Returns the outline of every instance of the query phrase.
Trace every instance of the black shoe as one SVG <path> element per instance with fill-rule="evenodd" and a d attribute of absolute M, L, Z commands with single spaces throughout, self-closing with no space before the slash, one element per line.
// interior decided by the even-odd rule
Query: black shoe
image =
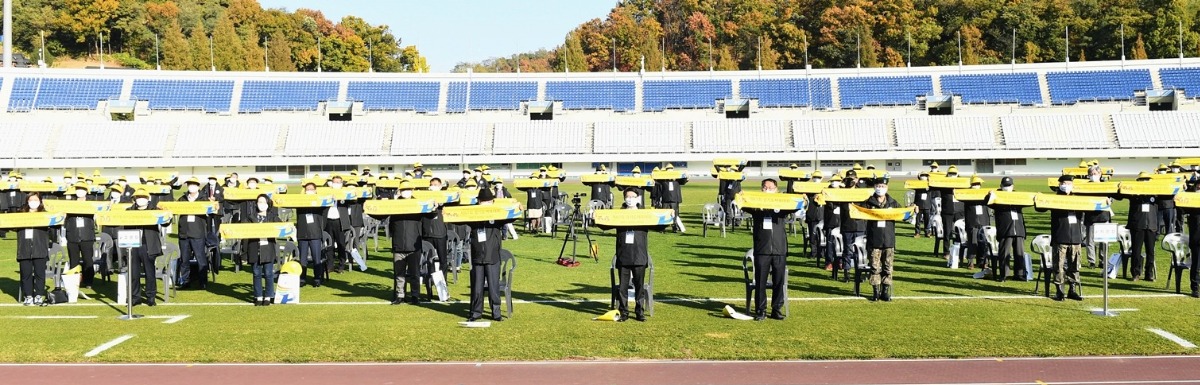
<path fill-rule="evenodd" d="M 419 305 L 421 302 L 420 298 L 416 296 L 413 296 L 408 302 L 411 304 L 415 305 Z"/>
<path fill-rule="evenodd" d="M 872 285 L 872 294 L 869 298 L 870 301 L 876 301 L 880 299 L 880 293 L 881 291 L 879 286 L 877 285 Z"/>
<path fill-rule="evenodd" d="M 635 315 L 634 320 L 640 322 L 645 322 L 646 320 L 645 316 L 641 314 L 637 314 L 639 315 Z"/>
<path fill-rule="evenodd" d="M 147 303 L 140 297 L 138 298 L 134 298 L 133 301 L 133 306 L 136 306 Z"/>
<path fill-rule="evenodd" d="M 391 301 L 391 305 L 404 305 L 407 303 L 405 299 L 406 298 L 396 298 Z"/>
<path fill-rule="evenodd" d="M 503 316 L 497 316 L 492 318 L 492 321 L 497 322 L 501 322 L 504 320 Z"/>
<path fill-rule="evenodd" d="M 1051 298 L 1055 301 L 1063 301 L 1064 297 L 1063 293 L 1060 288 L 1056 288 L 1054 297 Z"/>
<path fill-rule="evenodd" d="M 264 300 L 263 302 L 263 306 L 270 306 L 273 302 L 273 300 Z"/>
<path fill-rule="evenodd" d="M 626 315 L 622 314 L 618 314 L 616 318 L 616 322 L 626 322 L 628 318 Z"/>
<path fill-rule="evenodd" d="M 155 299 L 150 299 L 146 301 L 146 305 L 150 307 L 154 307 L 157 305 Z"/>
<path fill-rule="evenodd" d="M 319 279 L 315 279 L 313 283 L 313 287 L 321 287 L 322 285 L 322 281 Z"/>
<path fill-rule="evenodd" d="M 777 312 L 774 312 L 768 317 L 774 320 L 779 320 L 781 321 L 787 319 L 785 318 L 787 317 L 782 314 Z"/>
<path fill-rule="evenodd" d="M 1191 293 L 1191 297 L 1196 298 L 1200 298 L 1200 291 L 1193 290 Z"/>
<path fill-rule="evenodd" d="M 766 319 L 765 314 L 760 312 L 761 313 L 756 313 L 755 317 L 754 315 L 754 320 L 757 321 L 762 321 Z"/>
<path fill-rule="evenodd" d="M 891 285 L 882 285 L 882 291 L 880 297 L 881 300 L 885 302 L 890 302 L 891 300 Z"/>
<path fill-rule="evenodd" d="M 253 306 L 258 307 L 258 306 L 262 306 L 262 301 L 260 300 L 254 300 L 253 302 Z"/>
<path fill-rule="evenodd" d="M 1073 300 L 1077 301 L 1081 301 L 1084 299 L 1073 289 L 1071 289 L 1067 295 L 1067 298 Z"/>

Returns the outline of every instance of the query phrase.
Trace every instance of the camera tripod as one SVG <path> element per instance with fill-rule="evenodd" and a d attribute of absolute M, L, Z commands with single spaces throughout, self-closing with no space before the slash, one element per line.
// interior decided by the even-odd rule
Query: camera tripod
<path fill-rule="evenodd" d="M 567 217 L 568 227 L 568 231 L 564 236 L 557 263 L 564 266 L 571 267 L 575 267 L 579 265 L 576 259 L 577 255 L 578 232 L 577 228 L 582 227 L 582 231 L 587 242 L 589 252 L 594 260 L 598 262 L 598 257 L 596 252 L 594 243 L 590 236 L 590 232 L 587 227 L 581 209 L 581 199 L 579 193 L 572 198 L 572 207 Z M 564 258 L 566 246 L 569 241 L 572 245 L 572 253 L 569 259 Z"/>

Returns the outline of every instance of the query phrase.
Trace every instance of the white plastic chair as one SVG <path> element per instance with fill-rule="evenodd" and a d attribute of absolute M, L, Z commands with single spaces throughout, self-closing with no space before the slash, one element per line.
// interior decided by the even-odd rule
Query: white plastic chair
<path fill-rule="evenodd" d="M 1170 269 L 1167 276 L 1166 288 L 1169 288 L 1172 277 L 1174 277 L 1176 282 L 1176 293 L 1181 293 L 1182 276 L 1184 271 L 1189 268 L 1190 264 L 1191 251 L 1189 245 L 1189 237 L 1180 233 L 1172 233 L 1164 236 L 1161 245 L 1162 249 L 1171 253 L 1171 260 Z"/>
<path fill-rule="evenodd" d="M 1031 243 L 1031 251 L 1040 255 L 1040 266 L 1035 285 L 1034 292 L 1036 293 L 1040 284 L 1045 283 L 1044 295 L 1049 298 L 1050 275 L 1054 269 L 1052 258 L 1053 258 L 1053 253 L 1051 245 L 1051 236 L 1047 234 L 1043 234 L 1035 237 Z"/>

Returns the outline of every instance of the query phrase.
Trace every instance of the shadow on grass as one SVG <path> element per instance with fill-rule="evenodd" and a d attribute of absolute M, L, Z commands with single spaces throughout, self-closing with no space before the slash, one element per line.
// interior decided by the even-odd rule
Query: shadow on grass
<path fill-rule="evenodd" d="M 720 302 L 716 302 L 704 299 L 685 299 L 695 297 L 693 296 L 677 293 L 667 292 L 655 293 L 656 298 L 670 298 L 675 299 L 668 304 L 675 306 L 680 306 L 698 310 L 705 311 L 710 316 L 718 318 L 726 318 L 722 310 L 726 303 Z M 732 304 L 736 308 L 743 303 L 739 301 L 737 304 Z"/>

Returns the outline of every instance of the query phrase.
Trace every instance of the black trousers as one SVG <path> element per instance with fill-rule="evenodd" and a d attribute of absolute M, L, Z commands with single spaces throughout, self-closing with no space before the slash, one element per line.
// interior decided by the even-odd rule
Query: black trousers
<path fill-rule="evenodd" d="M 1007 277 L 1011 276 L 1017 279 L 1024 279 L 1026 272 L 1030 271 L 1030 266 L 1025 266 L 1024 254 L 1025 252 L 1024 247 L 1025 237 L 1000 237 L 999 242 L 999 249 L 1000 264 L 1003 268 L 1002 277 Z M 1011 270 L 1009 270 L 1009 259 L 1012 258 Z"/>
<path fill-rule="evenodd" d="M 964 261 L 968 261 L 968 256 L 973 256 L 975 259 L 975 264 L 981 267 L 987 266 L 987 258 L 985 241 L 980 238 L 980 227 L 968 226 L 966 229 L 968 237 L 967 243 L 963 247 L 966 252 L 961 260 Z"/>
<path fill-rule="evenodd" d="M 766 284 L 770 281 L 772 293 L 771 303 L 773 315 L 779 313 L 782 308 L 786 289 L 785 283 L 786 273 L 786 257 L 779 255 L 754 255 L 755 275 L 755 314 L 764 314 L 766 307 Z"/>
<path fill-rule="evenodd" d="M 948 255 L 952 244 L 953 244 L 956 230 L 954 225 L 955 221 L 953 216 L 946 216 L 941 216 L 943 232 L 942 243 L 943 254 Z M 962 250 L 960 250 L 960 261 L 966 261 Z M 935 246 L 935 252 L 936 250 L 936 244 Z"/>
<path fill-rule="evenodd" d="M 145 246 L 132 249 L 133 253 L 129 273 L 133 274 L 133 285 L 130 298 L 144 297 L 149 300 L 153 300 L 156 296 L 157 288 L 155 269 L 155 256 L 150 256 Z M 144 275 L 145 283 L 141 285 L 137 275 Z"/>
<path fill-rule="evenodd" d="M 348 257 L 348 248 L 346 244 L 345 231 L 342 229 L 338 220 L 331 219 L 327 221 L 325 228 L 325 232 L 329 233 L 334 244 L 333 247 L 335 253 L 333 258 L 326 260 L 327 266 L 331 271 L 333 267 L 341 267 L 346 264 Z"/>
<path fill-rule="evenodd" d="M 470 307 L 470 318 L 481 318 L 483 310 L 483 296 L 486 284 L 486 288 L 493 319 L 497 319 L 501 317 L 499 287 L 500 266 L 497 262 L 496 264 L 473 264 L 470 274 L 471 284 Z"/>
<path fill-rule="evenodd" d="M 433 246 L 438 256 L 437 260 L 440 264 L 440 269 L 444 271 L 450 267 L 448 252 L 447 241 L 446 237 L 435 238 L 427 237 L 422 237 L 423 242 L 424 241 L 430 242 Z M 430 260 L 428 263 L 428 271 L 432 273 L 434 270 L 433 268 L 434 260 Z"/>
<path fill-rule="evenodd" d="M 1147 280 L 1152 278 L 1155 272 L 1154 258 L 1155 244 L 1157 236 L 1155 230 L 1145 229 L 1141 230 L 1130 230 L 1131 236 L 1131 255 L 1132 261 L 1130 265 L 1131 274 L 1136 277 L 1144 273 Z M 1142 256 L 1144 246 L 1145 256 Z"/>
<path fill-rule="evenodd" d="M 914 234 L 923 234 L 927 236 L 929 235 L 931 231 L 930 214 L 928 209 L 921 209 L 917 214 L 917 216 L 915 225 Z"/>
<path fill-rule="evenodd" d="M 27 297 L 40 296 L 46 297 L 46 287 L 45 287 L 47 259 L 27 259 L 19 261 L 20 282 L 22 295 Z"/>
<path fill-rule="evenodd" d="M 629 316 L 627 295 L 632 279 L 632 283 L 635 293 L 635 314 L 639 317 L 644 315 L 645 304 L 648 298 L 645 292 L 645 281 L 646 265 L 635 266 L 618 265 L 619 282 L 618 287 L 618 310 L 623 318 Z"/>
<path fill-rule="evenodd" d="M 79 242 L 68 242 L 67 247 L 69 262 L 69 268 L 73 268 L 77 266 L 82 266 L 82 271 L 80 285 L 82 287 L 90 287 L 93 283 L 95 274 L 94 257 L 95 241 L 83 241 Z"/>
<path fill-rule="evenodd" d="M 1191 259 L 1190 272 L 1190 288 L 1192 292 L 1200 291 L 1200 260 L 1197 256 L 1193 255 Z M 1196 241 L 1192 241 L 1190 246 L 1191 250 L 1200 250 L 1200 238 Z"/>
<path fill-rule="evenodd" d="M 808 230 L 808 238 L 807 242 L 810 248 L 812 256 L 816 259 L 825 257 L 824 250 L 820 246 L 821 231 L 817 226 L 819 222 L 807 222 Z M 831 263 L 831 261 L 826 258 L 825 259 L 826 264 Z"/>
<path fill-rule="evenodd" d="M 177 286 L 190 285 L 192 272 L 190 260 L 194 259 L 197 264 L 199 277 L 197 277 L 200 282 L 207 282 L 208 256 L 205 254 L 204 239 L 200 238 L 180 238 L 178 242 L 180 249 L 180 256 L 178 266 L 178 273 Z"/>
<path fill-rule="evenodd" d="M 393 274 L 394 286 L 393 288 L 395 300 L 402 300 L 406 298 L 406 294 L 412 296 L 412 298 L 419 298 L 420 292 L 419 266 L 420 258 L 420 252 L 397 252 L 393 253 Z"/>

